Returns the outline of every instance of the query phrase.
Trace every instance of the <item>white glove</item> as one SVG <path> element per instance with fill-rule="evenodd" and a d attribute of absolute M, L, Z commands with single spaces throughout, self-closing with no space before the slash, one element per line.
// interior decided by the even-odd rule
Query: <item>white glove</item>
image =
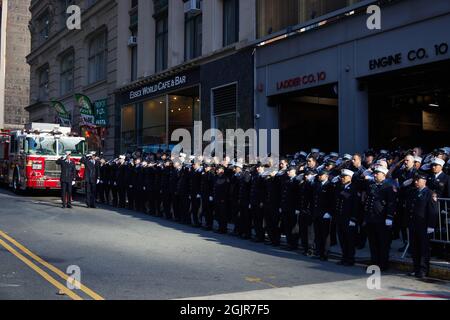
<path fill-rule="evenodd" d="M 356 223 L 352 221 L 349 222 L 349 227 L 356 227 Z"/>
<path fill-rule="evenodd" d="M 435 229 L 433 228 L 427 228 L 427 233 L 429 234 L 433 234 L 435 231 Z"/>
<path fill-rule="evenodd" d="M 98 180 L 97 178 L 97 184 L 101 183 L 100 182 L 99 178 Z"/>
<path fill-rule="evenodd" d="M 260 203 L 260 208 L 263 208 L 264 206 L 264 204 L 262 203 Z"/>
<path fill-rule="evenodd" d="M 144 185 L 143 188 L 144 192 L 146 189 L 146 187 Z"/>
<path fill-rule="evenodd" d="M 280 207 L 279 209 L 279 213 L 282 213 L 282 209 Z"/>
<path fill-rule="evenodd" d="M 248 208 L 251 209 L 252 208 L 251 203 Z"/>
<path fill-rule="evenodd" d="M 129 188 L 133 188 L 133 185 L 129 185 Z"/>
<path fill-rule="evenodd" d="M 328 213 L 326 213 L 323 217 L 323 219 L 329 220 L 330 218 L 331 220 L 331 215 Z"/>
<path fill-rule="evenodd" d="M 385 222 L 387 227 L 391 227 L 393 225 L 393 221 L 390 219 L 386 219 L 386 221 Z"/>
<path fill-rule="evenodd" d="M 299 210 L 295 210 L 295 214 L 298 215 L 300 214 L 300 211 Z"/>
<path fill-rule="evenodd" d="M 201 199 L 201 195 L 199 194 L 197 194 L 196 198 L 199 199 Z"/>
<path fill-rule="evenodd" d="M 117 182 L 114 182 L 114 186 L 117 186 Z"/>
<path fill-rule="evenodd" d="M 211 196 L 209 198 L 210 203 L 211 202 L 215 199 Z"/>
<path fill-rule="evenodd" d="M 75 181 L 72 181 L 72 186 L 73 186 L 77 183 Z"/>
<path fill-rule="evenodd" d="M 409 179 L 409 180 L 404 181 L 403 186 L 408 187 L 406 186 L 410 186 L 413 182 L 413 179 Z"/>

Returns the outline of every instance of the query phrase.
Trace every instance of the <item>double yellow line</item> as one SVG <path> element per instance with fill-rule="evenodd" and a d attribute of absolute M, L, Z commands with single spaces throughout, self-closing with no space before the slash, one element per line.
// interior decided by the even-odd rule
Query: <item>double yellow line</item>
<path fill-rule="evenodd" d="M 52 265 L 48 263 L 11 237 L 4 232 L 0 230 L 0 245 L 2 246 L 37 273 L 67 296 L 74 300 L 82 300 L 84 299 L 66 286 L 59 282 L 47 272 L 42 269 L 37 263 L 51 271 L 67 282 L 68 281 L 76 288 L 78 288 L 94 300 L 103 300 L 105 299 L 93 291 L 76 280 L 68 276 L 68 275 Z M 10 244 L 13 245 L 23 253 L 21 253 L 12 246 Z M 5 240 L 9 241 L 9 244 Z"/>

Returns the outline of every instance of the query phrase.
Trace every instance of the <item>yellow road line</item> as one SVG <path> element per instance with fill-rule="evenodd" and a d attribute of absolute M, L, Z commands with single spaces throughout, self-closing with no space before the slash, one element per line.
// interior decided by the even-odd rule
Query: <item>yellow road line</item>
<path fill-rule="evenodd" d="M 24 256 L 18 252 L 4 241 L 0 238 L 0 244 L 12 254 L 14 255 L 23 262 L 49 282 L 57 288 L 62 292 L 74 300 L 84 300 L 79 296 L 70 290 L 65 286 L 60 283 L 39 267 L 31 261 Z"/>
<path fill-rule="evenodd" d="M 244 279 L 248 282 L 253 283 L 258 283 L 266 285 L 273 288 L 280 288 L 270 283 L 264 281 L 260 278 L 254 277 L 247 277 Z"/>
<path fill-rule="evenodd" d="M 53 272 L 66 281 L 70 279 L 70 281 L 73 286 L 78 288 L 89 296 L 95 300 L 105 300 L 104 298 L 73 278 L 70 278 L 68 275 L 60 270 L 49 263 L 45 261 L 15 240 L 4 232 L 0 230 L 0 236 L 1 236 L 9 241 L 33 259 Z"/>

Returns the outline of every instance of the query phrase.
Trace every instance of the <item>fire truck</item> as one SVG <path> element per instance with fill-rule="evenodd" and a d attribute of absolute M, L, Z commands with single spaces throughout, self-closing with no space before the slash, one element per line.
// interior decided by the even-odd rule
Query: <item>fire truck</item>
<path fill-rule="evenodd" d="M 72 133 L 70 128 L 61 127 L 55 124 L 36 123 L 32 123 L 25 126 L 23 130 L 10 131 L 4 130 L 0 130 L 0 182 L 13 188 L 16 193 L 29 190 L 57 190 L 61 188 L 60 183 L 60 177 L 61 169 L 55 162 L 69 151 L 71 152 L 71 160 L 75 163 L 77 170 L 77 176 L 76 187 L 80 188 L 84 174 L 84 166 L 80 164 L 80 160 L 83 155 L 87 153 L 87 147 L 85 138 L 79 137 Z"/>

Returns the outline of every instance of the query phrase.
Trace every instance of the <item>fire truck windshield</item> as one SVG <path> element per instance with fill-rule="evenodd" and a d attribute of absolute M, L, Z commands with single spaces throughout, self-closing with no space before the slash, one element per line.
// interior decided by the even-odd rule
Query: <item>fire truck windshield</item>
<path fill-rule="evenodd" d="M 25 141 L 25 153 L 32 155 L 43 155 L 56 156 L 57 154 L 56 139 L 53 137 L 27 137 Z"/>
<path fill-rule="evenodd" d="M 84 155 L 87 151 L 86 142 L 84 139 L 77 137 L 61 137 L 59 141 L 59 154 L 62 155 L 69 151 L 71 152 L 72 156 L 80 156 Z"/>
<path fill-rule="evenodd" d="M 73 156 L 81 156 L 86 153 L 86 143 L 84 139 L 77 137 L 62 137 L 58 139 L 54 137 L 50 136 L 44 137 L 27 137 L 25 141 L 25 152 L 30 155 L 53 156 L 58 156 L 63 155 L 69 150 Z"/>

